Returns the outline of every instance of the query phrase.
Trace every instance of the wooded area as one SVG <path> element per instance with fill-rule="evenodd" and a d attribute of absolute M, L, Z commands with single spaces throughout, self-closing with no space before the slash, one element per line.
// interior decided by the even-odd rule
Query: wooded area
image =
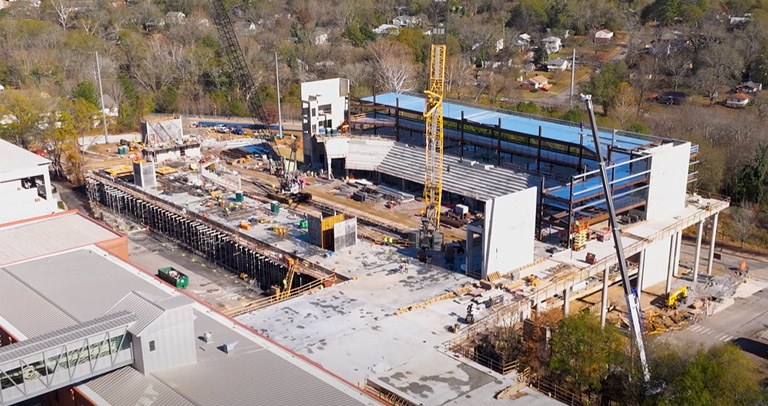
<path fill-rule="evenodd" d="M 570 110 L 567 98 L 542 103 L 520 90 L 527 58 L 535 58 L 530 46 L 517 46 L 518 34 L 527 33 L 536 47 L 547 34 L 563 37 L 562 58 L 569 58 L 571 46 L 581 49 L 578 63 L 588 69 L 580 90 L 592 93 L 603 110 L 602 125 L 690 140 L 703 147 L 698 188 L 728 194 L 737 202 L 762 203 L 765 178 L 768 166 L 758 164 L 765 151 L 764 119 L 768 119 L 768 97 L 758 91 L 747 110 L 734 110 L 715 105 L 744 80 L 768 85 L 768 6 L 762 1 L 737 0 L 684 2 L 674 0 L 619 2 L 604 0 L 580 0 L 565 2 L 550 0 L 449 0 L 447 88 L 448 98 L 580 121 L 584 119 L 578 110 Z M 95 86 L 95 51 L 99 51 L 104 92 L 120 111 L 111 124 L 116 131 L 135 131 L 142 116 L 150 112 L 192 115 L 249 116 L 245 101 L 247 89 L 240 89 L 222 52 L 209 0 L 108 1 L 104 0 L 15 0 L 0 12 L 0 83 L 8 90 L 0 96 L 0 115 L 10 121 L 0 127 L 3 137 L 25 145 L 44 135 L 50 140 L 53 132 L 41 128 L 36 117 L 58 111 L 67 111 L 80 132 L 90 128 L 87 108 L 101 110 L 96 97 L 82 89 Z M 249 0 L 226 2 L 245 58 L 265 107 L 275 105 L 274 51 L 278 53 L 284 118 L 299 119 L 299 84 L 303 81 L 340 76 L 351 79 L 353 97 L 388 91 L 419 91 L 425 87 L 430 0 L 285 0 L 279 1 Z M 607 49 L 593 38 L 601 28 L 624 33 L 626 41 L 615 45 L 625 57 L 602 60 L 589 54 Z M 684 106 L 662 106 L 649 97 L 667 90 L 683 91 L 692 97 Z M 411 16 L 396 29 L 391 28 L 397 16 Z M 558 76 L 560 82 L 568 82 L 567 74 Z"/>

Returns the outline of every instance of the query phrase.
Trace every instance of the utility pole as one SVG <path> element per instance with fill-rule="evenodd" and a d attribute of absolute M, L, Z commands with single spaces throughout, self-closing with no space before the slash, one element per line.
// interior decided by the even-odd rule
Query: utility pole
<path fill-rule="evenodd" d="M 573 106 L 574 97 L 575 75 L 576 51 L 574 47 L 573 52 L 571 67 L 571 76 L 570 91 L 569 106 Z"/>
<path fill-rule="evenodd" d="M 278 55 L 276 51 L 274 52 L 275 58 L 275 69 L 276 83 L 277 97 L 278 119 L 278 138 L 282 138 L 283 136 L 282 118 L 281 105 L 280 87 L 279 80 L 279 74 Z"/>
<path fill-rule="evenodd" d="M 99 87 L 100 97 L 100 102 L 101 106 L 103 123 L 105 139 L 105 143 L 108 143 L 108 138 L 107 119 L 105 109 L 103 93 L 102 81 L 100 71 L 100 64 L 99 60 L 98 51 L 95 51 L 96 59 L 97 75 Z"/>

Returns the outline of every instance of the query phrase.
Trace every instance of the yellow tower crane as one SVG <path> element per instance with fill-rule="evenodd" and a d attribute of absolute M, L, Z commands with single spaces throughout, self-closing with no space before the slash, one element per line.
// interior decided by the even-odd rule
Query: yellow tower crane
<path fill-rule="evenodd" d="M 445 87 L 445 69 L 446 57 L 445 32 L 445 16 L 446 0 L 433 0 L 433 15 L 431 36 L 430 65 L 428 89 L 424 92 L 426 96 L 425 110 L 423 114 L 426 123 L 425 130 L 425 173 L 424 192 L 425 208 L 419 238 L 419 244 L 422 249 L 422 260 L 427 260 L 426 250 L 440 250 L 443 242 L 443 236 L 440 231 L 440 216 L 443 176 L 443 102 Z"/>

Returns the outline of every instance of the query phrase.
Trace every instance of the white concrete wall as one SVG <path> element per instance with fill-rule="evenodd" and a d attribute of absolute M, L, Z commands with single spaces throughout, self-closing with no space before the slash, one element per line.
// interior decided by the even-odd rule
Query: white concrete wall
<path fill-rule="evenodd" d="M 303 108 L 303 130 L 304 134 L 315 135 L 319 133 L 323 133 L 319 124 L 319 120 L 325 118 L 319 117 L 320 113 L 318 107 L 330 104 L 331 108 L 330 114 L 326 117 L 331 119 L 331 125 L 327 128 L 335 130 L 341 125 L 345 118 L 348 110 L 349 80 L 342 78 L 336 78 L 309 82 L 301 83 L 301 99 L 303 103 L 308 103 L 308 108 Z M 314 124 L 315 127 L 314 132 L 312 127 Z"/>
<path fill-rule="evenodd" d="M 666 281 L 669 264 L 671 237 L 665 239 L 656 241 L 648 246 L 646 249 L 643 280 L 643 289 L 660 282 Z"/>
<path fill-rule="evenodd" d="M 686 142 L 680 145 L 665 144 L 650 150 L 651 158 L 651 168 L 646 216 L 646 220 L 652 221 L 657 220 L 668 220 L 679 214 L 685 206 L 685 197 L 689 165 L 691 144 Z"/>
<path fill-rule="evenodd" d="M 57 204 L 52 195 L 50 179 L 47 165 L 14 169 L 16 170 L 3 172 L 0 181 L 0 224 L 50 214 L 59 211 Z M 22 187 L 21 178 L 33 177 L 42 176 L 46 191 L 46 198 L 41 198 L 38 194 L 36 187 L 26 189 Z"/>
<path fill-rule="evenodd" d="M 485 208 L 485 220 L 483 240 L 483 255 L 484 261 L 482 277 L 486 277 L 490 273 L 497 272 L 504 274 L 534 261 L 534 243 L 537 191 L 536 187 L 530 188 L 486 201 Z"/>
<path fill-rule="evenodd" d="M 152 372 L 196 362 L 196 338 L 194 329 L 192 307 L 186 306 L 180 308 L 167 310 L 142 333 L 139 340 L 141 350 L 135 353 L 141 356 L 140 361 L 137 356 L 136 366 L 142 373 L 147 374 Z M 155 350 L 150 352 L 149 342 L 154 340 Z"/>

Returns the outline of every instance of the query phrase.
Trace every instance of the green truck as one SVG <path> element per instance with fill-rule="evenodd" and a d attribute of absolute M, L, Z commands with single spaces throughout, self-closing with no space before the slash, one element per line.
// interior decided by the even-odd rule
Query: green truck
<path fill-rule="evenodd" d="M 161 279 L 180 289 L 184 289 L 188 287 L 189 281 L 188 276 L 172 267 L 163 267 L 158 269 L 157 275 Z"/>

